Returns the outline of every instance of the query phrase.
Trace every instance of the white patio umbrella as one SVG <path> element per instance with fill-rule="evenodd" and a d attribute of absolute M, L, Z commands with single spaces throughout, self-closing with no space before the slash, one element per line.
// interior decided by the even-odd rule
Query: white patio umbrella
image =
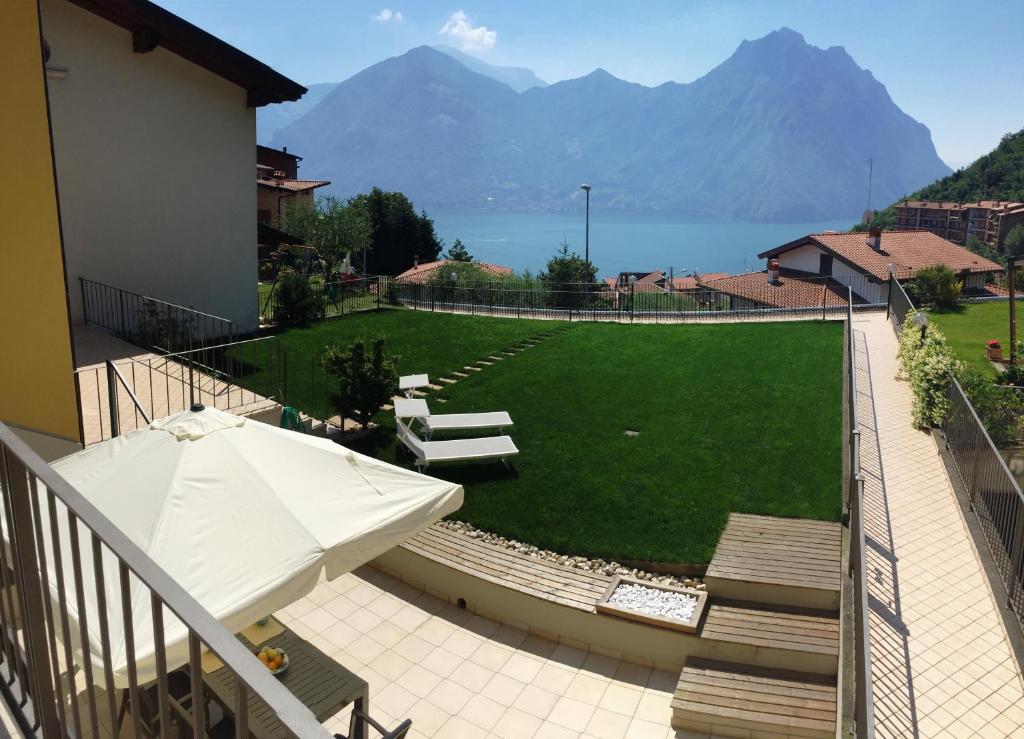
<path fill-rule="evenodd" d="M 330 580 L 380 555 L 462 505 L 463 488 L 361 455 L 327 440 L 284 430 L 210 408 L 176 414 L 135 432 L 93 446 L 56 462 L 54 469 L 88 499 L 229 630 L 234 632 L 310 593 L 323 571 Z M 104 579 L 115 685 L 127 686 L 127 665 L 117 561 L 104 546 Z M 132 576 L 132 604 L 136 662 L 141 683 L 156 677 L 149 590 Z M 90 535 L 81 524 L 79 534 L 89 637 L 95 683 L 104 679 Z M 169 669 L 187 662 L 187 629 L 165 609 L 165 636 Z M 66 514 L 58 511 L 65 586 L 74 589 Z M 53 599 L 57 597 L 48 519 L 43 521 Z M 80 662 L 82 655 L 74 596 L 67 599 L 74 623 L 70 628 Z"/>

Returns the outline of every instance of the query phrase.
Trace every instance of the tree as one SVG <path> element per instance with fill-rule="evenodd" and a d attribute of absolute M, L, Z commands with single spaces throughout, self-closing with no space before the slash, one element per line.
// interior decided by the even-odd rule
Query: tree
<path fill-rule="evenodd" d="M 457 238 L 445 255 L 445 258 L 449 260 L 461 262 L 472 262 L 473 258 L 466 248 L 461 240 Z"/>
<path fill-rule="evenodd" d="M 1011 229 L 1004 238 L 1003 245 L 1003 251 L 1008 256 L 1024 256 L 1024 224 L 1017 224 Z"/>
<path fill-rule="evenodd" d="M 410 268 L 417 256 L 422 263 L 437 260 L 444 246 L 435 233 L 433 221 L 424 212 L 416 213 L 411 202 L 400 192 L 387 192 L 375 187 L 370 193 L 357 195 L 351 202 L 359 204 L 365 211 L 371 225 L 370 248 L 367 269 L 371 274 L 396 275 Z"/>
<path fill-rule="evenodd" d="M 279 326 L 304 326 L 316 319 L 322 317 L 324 309 L 322 298 L 316 294 L 306 277 L 294 272 L 290 272 L 278 280 L 276 288 L 274 317 Z"/>
<path fill-rule="evenodd" d="M 919 301 L 924 304 L 940 309 L 949 309 L 956 305 L 962 289 L 963 283 L 957 281 L 954 272 L 947 265 L 936 265 L 921 269 L 915 274 L 914 290 Z"/>
<path fill-rule="evenodd" d="M 330 401 L 342 418 L 350 418 L 358 422 L 364 431 L 368 426 L 370 420 L 391 397 L 396 390 L 398 379 L 397 371 L 398 357 L 386 358 L 384 354 L 385 337 L 380 337 L 374 341 L 368 355 L 363 339 L 355 341 L 347 351 L 337 346 L 328 347 L 323 357 L 322 366 L 327 373 L 335 378 L 336 391 L 329 394 Z"/>
<path fill-rule="evenodd" d="M 568 243 L 563 242 L 560 249 L 556 253 L 548 262 L 545 270 L 539 274 L 539 279 L 544 282 L 562 285 L 573 283 L 589 283 L 596 284 L 596 267 L 590 264 L 575 252 L 570 252 Z"/>
<path fill-rule="evenodd" d="M 363 252 L 370 246 L 372 226 L 364 205 L 354 199 L 343 202 L 332 196 L 324 196 L 311 205 L 299 203 L 290 206 L 279 220 L 277 226 L 280 230 L 303 239 L 308 246 L 312 246 L 325 262 L 329 273 L 335 271 L 348 254 L 352 253 L 356 261 L 361 264 Z"/>

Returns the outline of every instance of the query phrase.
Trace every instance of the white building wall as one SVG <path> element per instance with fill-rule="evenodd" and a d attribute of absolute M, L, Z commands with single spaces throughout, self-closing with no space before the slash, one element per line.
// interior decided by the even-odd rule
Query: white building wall
<path fill-rule="evenodd" d="M 56 166 L 73 321 L 83 320 L 79 276 L 232 319 L 241 333 L 258 326 L 256 241 L 255 110 L 246 106 L 246 90 L 160 47 L 147 54 L 134 54 L 130 33 L 64 0 L 42 0 L 44 34 L 51 50 L 50 66 L 66 67 L 66 78 L 48 80 Z"/>
<path fill-rule="evenodd" d="M 839 283 L 853 288 L 854 292 L 870 303 L 884 303 L 887 299 L 887 284 L 877 282 L 834 257 L 831 276 Z M 778 257 L 782 268 L 798 270 L 819 276 L 820 263 L 819 256 L 825 252 L 815 245 L 807 244 L 788 251 Z"/>

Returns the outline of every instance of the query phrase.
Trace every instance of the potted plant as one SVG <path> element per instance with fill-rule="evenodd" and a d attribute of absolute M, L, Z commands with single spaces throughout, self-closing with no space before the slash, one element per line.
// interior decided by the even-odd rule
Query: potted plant
<path fill-rule="evenodd" d="M 1001 343 L 995 339 L 991 339 L 986 342 L 987 350 L 987 358 L 992 361 L 1003 361 Z"/>

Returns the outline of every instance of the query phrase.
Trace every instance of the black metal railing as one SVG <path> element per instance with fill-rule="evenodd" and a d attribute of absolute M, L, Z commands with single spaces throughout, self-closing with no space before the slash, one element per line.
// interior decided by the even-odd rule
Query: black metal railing
<path fill-rule="evenodd" d="M 856 347 L 853 325 L 852 294 L 846 321 L 846 364 L 849 430 L 848 446 L 849 462 L 849 478 L 847 482 L 847 501 L 850 541 L 849 577 L 852 581 L 853 606 L 854 666 L 854 717 L 857 737 L 869 738 L 874 736 L 870 635 L 864 514 L 865 514 L 864 494 L 865 480 L 861 468 L 861 436 L 857 406 L 858 394 L 857 386 Z"/>
<path fill-rule="evenodd" d="M 903 286 L 894 277 L 890 276 L 888 289 L 887 310 L 887 314 L 898 337 L 901 332 L 903 324 L 906 318 L 907 313 L 914 309 L 913 302 L 907 294 Z"/>
<path fill-rule="evenodd" d="M 80 277 L 84 323 L 96 326 L 135 345 L 161 353 L 171 353 L 233 341 L 235 336 L 234 323 L 228 319 Z"/>
<path fill-rule="evenodd" d="M 950 373 L 947 391 L 950 408 L 942 427 L 946 446 L 956 470 L 966 490 L 969 501 L 993 558 L 997 570 L 1007 592 L 1008 604 L 1024 629 L 1024 593 L 1021 588 L 1024 574 L 1024 494 L 956 378 Z"/>
<path fill-rule="evenodd" d="M 54 739 L 72 737 L 109 735 L 142 737 L 184 735 L 206 737 L 211 728 L 200 663 L 204 648 L 210 650 L 233 675 L 236 696 L 234 737 L 248 739 L 247 717 L 254 708 L 277 714 L 290 736 L 324 739 L 331 737 L 311 713 L 240 642 L 142 550 L 39 457 L 5 425 L 0 422 L 0 525 L 4 534 L 0 554 L 0 692 L 24 734 Z M 115 651 L 125 653 L 125 671 L 115 679 L 112 668 Z M 136 637 L 139 644 L 152 638 L 153 654 L 142 658 L 136 654 Z M 183 635 L 185 641 L 169 645 L 165 626 Z M 138 602 L 149 603 L 150 624 L 139 617 Z M 124 636 L 124 643 L 111 644 L 112 625 Z M 121 716 L 118 703 L 128 708 L 128 717 Z"/>
<path fill-rule="evenodd" d="M 351 313 L 379 308 L 383 299 L 382 290 L 389 278 L 374 276 L 364 276 L 345 280 L 328 282 L 310 277 L 308 281 L 321 317 L 330 318 L 346 315 Z M 277 323 L 281 304 L 278 282 L 259 284 L 259 300 L 261 321 L 265 324 Z"/>
<path fill-rule="evenodd" d="M 242 411 L 257 410 L 284 402 L 287 382 L 287 357 L 277 336 L 267 337 L 206 347 L 172 354 L 108 361 L 104 365 L 78 369 L 76 373 L 85 440 L 88 445 L 143 427 L 151 421 L 190 408 L 194 402 L 224 410 Z"/>
<path fill-rule="evenodd" d="M 405 306 L 413 309 L 511 317 L 624 322 L 665 322 L 729 320 L 738 318 L 770 320 L 793 317 L 824 318 L 845 316 L 850 289 L 830 278 L 795 277 L 783 276 L 777 284 L 770 284 L 765 275 L 759 273 L 747 280 L 738 280 L 729 286 L 674 289 L 639 284 L 616 287 L 598 283 L 554 283 L 543 281 L 453 281 L 452 285 L 436 283 L 421 284 L 385 279 L 381 292 L 388 304 Z M 854 296 L 858 305 L 866 303 Z"/>

